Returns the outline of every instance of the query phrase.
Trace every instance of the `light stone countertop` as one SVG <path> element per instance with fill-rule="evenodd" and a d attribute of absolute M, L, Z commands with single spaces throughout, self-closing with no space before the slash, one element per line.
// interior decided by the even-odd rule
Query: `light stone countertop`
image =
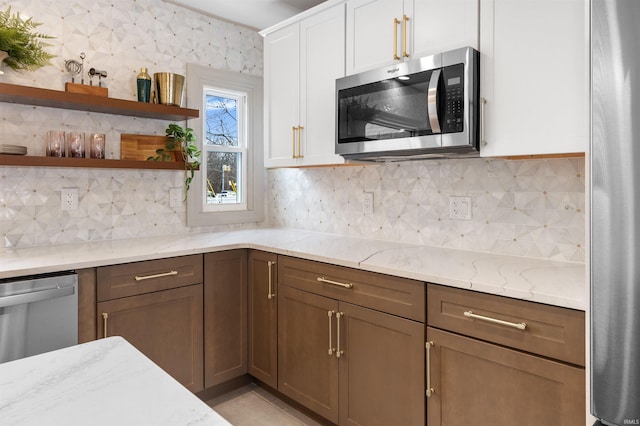
<path fill-rule="evenodd" d="M 0 424 L 18 426 L 62 425 L 71 426 L 101 425 L 208 426 L 231 425 L 218 414 L 121 337 L 111 337 L 83 344 L 0 364 Z"/>
<path fill-rule="evenodd" d="M 0 250 L 0 279 L 51 272 L 76 269 L 241 248 L 257 249 L 296 257 L 467 289 L 585 311 L 587 288 L 585 263 L 564 262 L 489 253 L 405 244 L 400 242 L 374 240 L 292 229 L 271 228 L 146 238 L 103 241 L 67 245 Z"/>

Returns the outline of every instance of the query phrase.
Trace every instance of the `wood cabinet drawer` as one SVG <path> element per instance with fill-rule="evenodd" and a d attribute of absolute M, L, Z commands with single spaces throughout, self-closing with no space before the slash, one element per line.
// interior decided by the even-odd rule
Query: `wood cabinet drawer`
<path fill-rule="evenodd" d="M 563 361 L 582 366 L 585 366 L 585 323 L 584 312 L 465 290 L 430 284 L 427 287 L 427 325 L 434 327 Z M 505 324 L 492 322 L 486 318 L 468 317 L 465 312 L 515 324 L 526 324 L 524 331 Z"/>
<path fill-rule="evenodd" d="M 97 300 L 102 301 L 190 285 L 202 283 L 203 279 L 203 270 L 202 255 L 185 256 L 102 267 L 97 269 Z"/>
<path fill-rule="evenodd" d="M 423 282 L 323 263 L 284 256 L 278 256 L 278 283 L 328 297 L 422 322 L 425 322 L 425 286 Z"/>

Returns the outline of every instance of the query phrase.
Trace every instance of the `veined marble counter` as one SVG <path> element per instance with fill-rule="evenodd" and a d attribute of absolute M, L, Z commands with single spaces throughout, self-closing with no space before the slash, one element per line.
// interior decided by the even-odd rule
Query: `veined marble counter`
<path fill-rule="evenodd" d="M 488 253 L 423 246 L 289 229 L 272 228 L 133 239 L 102 241 L 68 245 L 26 248 L 0 251 L 0 279 L 42 273 L 100 266 L 240 248 L 258 249 L 292 256 L 461 288 L 575 309 L 585 310 L 587 289 L 585 264 L 575 262 L 563 262 Z"/>
<path fill-rule="evenodd" d="M 104 425 L 204 426 L 231 425 L 228 422 L 121 337 L 111 337 L 59 350 L 0 364 L 0 424 L 16 426 L 65 425 L 69 426 Z"/>

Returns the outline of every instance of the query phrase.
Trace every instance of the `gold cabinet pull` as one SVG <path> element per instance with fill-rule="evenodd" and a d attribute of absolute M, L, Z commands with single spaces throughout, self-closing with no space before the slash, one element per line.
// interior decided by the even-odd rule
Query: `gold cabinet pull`
<path fill-rule="evenodd" d="M 485 146 L 487 145 L 487 141 L 485 135 L 485 106 L 487 102 L 486 98 L 481 97 L 480 100 L 480 142 L 481 146 Z"/>
<path fill-rule="evenodd" d="M 296 132 L 297 128 L 298 127 L 294 126 L 292 128 L 292 157 L 293 159 L 297 158 L 296 151 Z"/>
<path fill-rule="evenodd" d="M 337 286 L 343 287 L 349 289 L 353 288 L 353 284 L 351 283 L 344 283 L 336 281 L 330 280 L 324 277 L 317 277 L 317 281 L 320 282 Z"/>
<path fill-rule="evenodd" d="M 273 299 L 276 295 L 276 294 L 272 292 L 272 268 L 274 264 L 275 266 L 275 262 L 271 261 L 267 261 L 268 269 L 268 299 Z"/>
<path fill-rule="evenodd" d="M 489 317 L 479 315 L 475 314 L 471 311 L 465 311 L 464 316 L 468 318 L 473 319 L 479 320 L 508 327 L 515 328 L 524 331 L 528 325 L 525 323 L 515 323 Z"/>
<path fill-rule="evenodd" d="M 435 392 L 431 385 L 430 362 L 430 353 L 431 349 L 434 345 L 433 341 L 428 341 L 425 343 L 426 351 L 426 396 L 429 397 Z"/>
<path fill-rule="evenodd" d="M 136 276 L 133 278 L 137 281 L 140 281 L 150 279 L 168 276 L 173 276 L 178 275 L 178 271 L 173 270 L 168 272 L 150 275 L 142 276 Z"/>
<path fill-rule="evenodd" d="M 298 142 L 297 140 L 298 146 L 298 151 L 297 158 L 301 158 L 305 157 L 301 154 L 301 148 L 302 130 L 305 128 L 301 125 L 297 127 L 298 135 Z"/>
<path fill-rule="evenodd" d="M 328 355 L 331 356 L 335 350 L 335 348 L 333 348 L 332 339 L 332 318 L 335 311 L 331 310 L 329 311 L 328 312 L 329 332 L 329 340 Z"/>
<path fill-rule="evenodd" d="M 394 33 L 393 42 L 393 59 L 395 60 L 399 60 L 402 59 L 398 56 L 397 51 L 398 42 L 397 39 L 397 28 L 401 21 L 396 18 L 394 18 L 393 25 L 393 35 Z"/>
<path fill-rule="evenodd" d="M 403 22 L 402 29 L 403 33 L 402 40 L 402 53 L 403 57 L 407 58 L 410 56 L 407 50 L 407 24 L 410 18 L 406 15 L 403 15 Z"/>
<path fill-rule="evenodd" d="M 108 313 L 102 313 L 103 321 L 103 338 L 109 337 L 108 336 Z"/>
<path fill-rule="evenodd" d="M 337 337 L 336 335 L 337 342 L 336 357 L 339 358 L 344 354 L 344 350 L 343 352 L 340 347 L 341 343 L 340 331 L 341 329 L 340 323 L 341 323 L 340 319 L 344 316 L 344 313 L 340 312 L 336 312 L 337 326 L 336 325 L 337 332 Z"/>

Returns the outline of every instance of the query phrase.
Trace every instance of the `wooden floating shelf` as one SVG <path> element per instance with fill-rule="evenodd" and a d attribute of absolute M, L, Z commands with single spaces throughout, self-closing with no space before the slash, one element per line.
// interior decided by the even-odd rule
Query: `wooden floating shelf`
<path fill-rule="evenodd" d="M 199 110 L 156 104 L 125 100 L 87 94 L 75 93 L 10 84 L 0 83 L 0 102 L 49 107 L 110 114 L 176 121 L 199 117 Z"/>
<path fill-rule="evenodd" d="M 184 162 L 165 162 L 109 159 L 77 158 L 65 158 L 11 155 L 6 155 L 0 154 L 0 166 L 15 166 L 60 167 L 91 168 L 123 169 L 149 169 L 172 170 L 184 170 Z"/>

